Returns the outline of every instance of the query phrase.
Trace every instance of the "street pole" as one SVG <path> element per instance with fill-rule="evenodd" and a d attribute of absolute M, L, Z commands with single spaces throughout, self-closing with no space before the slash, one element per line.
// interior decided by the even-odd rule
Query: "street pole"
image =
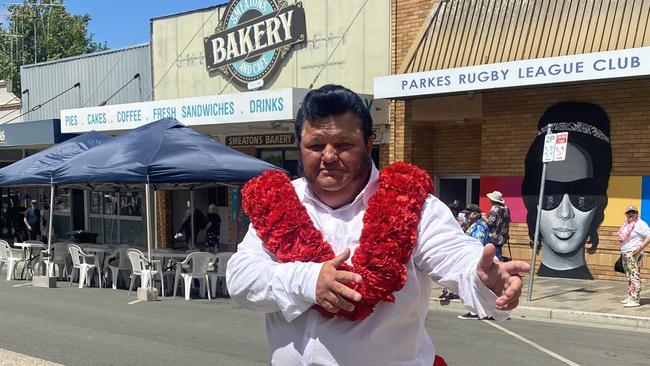
<path fill-rule="evenodd" d="M 191 248 L 188 249 L 194 250 L 196 248 L 195 245 L 195 234 L 196 236 L 195 230 L 194 199 L 194 192 L 193 188 L 190 188 L 190 199 L 191 219 L 191 223 L 190 221 L 191 227 Z"/>
<path fill-rule="evenodd" d="M 544 162 L 543 164 L 538 203 L 537 208 L 537 213 L 535 230 L 533 244 L 533 253 L 531 267 L 529 276 L 529 280 L 527 296 L 527 300 L 529 303 L 532 299 L 532 295 L 534 279 L 534 274 L 536 262 L 538 243 L 539 245 L 539 238 L 541 215 L 545 185 L 545 181 L 548 162 Z M 547 124 L 547 136 L 552 133 L 551 128 L 551 124 Z"/>

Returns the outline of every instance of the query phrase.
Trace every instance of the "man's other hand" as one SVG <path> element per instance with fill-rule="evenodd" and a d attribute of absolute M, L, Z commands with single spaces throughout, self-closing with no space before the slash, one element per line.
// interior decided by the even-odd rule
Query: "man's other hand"
<path fill-rule="evenodd" d="M 497 295 L 496 306 L 497 310 L 513 310 L 518 304 L 523 284 L 519 273 L 526 273 L 530 271 L 530 266 L 528 263 L 521 261 L 499 262 L 494 260 L 496 249 L 493 244 L 487 244 L 484 248 L 481 258 L 478 263 L 477 268 L 477 274 L 482 283 L 486 285 L 493 293 Z"/>
<path fill-rule="evenodd" d="M 326 310 L 332 313 L 336 313 L 340 310 L 350 311 L 354 311 L 354 305 L 346 300 L 351 300 L 357 302 L 361 300 L 361 294 L 347 287 L 344 283 L 354 282 L 359 283 L 362 279 L 360 275 L 352 272 L 337 270 L 337 267 L 348 259 L 350 255 L 350 249 L 346 248 L 340 255 L 329 261 L 325 262 L 321 268 L 317 281 L 316 294 L 316 303 Z"/>

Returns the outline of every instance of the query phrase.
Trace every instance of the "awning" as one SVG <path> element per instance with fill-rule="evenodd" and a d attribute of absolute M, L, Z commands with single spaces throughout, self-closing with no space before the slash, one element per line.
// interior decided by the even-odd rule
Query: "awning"
<path fill-rule="evenodd" d="M 551 0 L 547 1 L 493 0 L 482 1 L 466 0 L 436 0 L 433 5 L 419 32 L 395 75 L 375 77 L 374 94 L 376 98 L 406 98 L 415 96 L 434 95 L 480 90 L 583 81 L 646 76 L 650 74 L 650 31 L 648 20 L 650 16 L 650 2 L 609 0 L 575 1 Z"/>
<path fill-rule="evenodd" d="M 169 118 L 154 122 L 127 132 L 116 137 L 63 163 L 55 170 L 53 179 L 54 185 L 74 185 L 86 188 L 101 189 L 107 187 L 149 183 L 161 188 L 169 189 L 187 187 L 199 187 L 211 184 L 243 183 L 269 169 L 280 169 L 266 162 L 231 149 L 192 129 L 185 126 L 174 119 Z"/>
<path fill-rule="evenodd" d="M 61 133 L 59 119 L 51 119 L 45 120 L 21 122 L 4 124 L 0 125 L 0 148 L 32 148 L 49 146 L 67 140 L 77 135 L 71 134 Z"/>
<path fill-rule="evenodd" d="M 53 171 L 66 161 L 71 159 L 78 155 L 113 138 L 106 134 L 99 132 L 92 131 L 87 133 L 73 138 L 20 160 L 6 167 L 0 169 L 0 186 L 35 185 L 50 185 Z"/>

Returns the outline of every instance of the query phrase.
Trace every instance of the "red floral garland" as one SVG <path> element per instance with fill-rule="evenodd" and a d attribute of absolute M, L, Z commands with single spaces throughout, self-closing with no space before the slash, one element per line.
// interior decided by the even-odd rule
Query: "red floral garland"
<path fill-rule="evenodd" d="M 394 292 L 398 291 L 405 285 L 407 278 L 406 266 L 417 240 L 417 232 L 422 208 L 428 194 L 433 193 L 433 183 L 426 172 L 410 164 L 401 162 L 390 165 L 380 173 L 378 191 L 370 198 L 363 220 L 364 226 L 359 240 L 360 244 L 352 257 L 352 266 L 344 263 L 337 269 L 355 272 L 362 276 L 362 282 L 347 285 L 359 292 L 363 299 L 356 303 L 353 312 L 342 311 L 332 314 L 317 305 L 313 306 L 326 317 L 341 316 L 351 320 L 361 320 L 372 313 L 375 305 L 381 301 L 395 302 Z M 280 262 L 324 262 L 332 259 L 336 256 L 330 244 L 325 241 L 321 232 L 315 228 L 305 208 L 297 196 L 294 188 L 286 174 L 276 171 L 269 171 L 249 181 L 243 189 L 243 207 L 265 247 Z"/>

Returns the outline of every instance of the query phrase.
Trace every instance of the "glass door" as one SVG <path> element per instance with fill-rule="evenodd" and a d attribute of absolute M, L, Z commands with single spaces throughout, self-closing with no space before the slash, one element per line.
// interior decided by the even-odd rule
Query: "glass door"
<path fill-rule="evenodd" d="M 472 203 L 479 204 L 480 186 L 480 178 L 476 175 L 456 175 L 452 176 L 436 176 L 436 195 L 443 203 L 448 204 L 454 200 L 458 200 L 461 207 L 466 207 L 467 204 Z"/>

